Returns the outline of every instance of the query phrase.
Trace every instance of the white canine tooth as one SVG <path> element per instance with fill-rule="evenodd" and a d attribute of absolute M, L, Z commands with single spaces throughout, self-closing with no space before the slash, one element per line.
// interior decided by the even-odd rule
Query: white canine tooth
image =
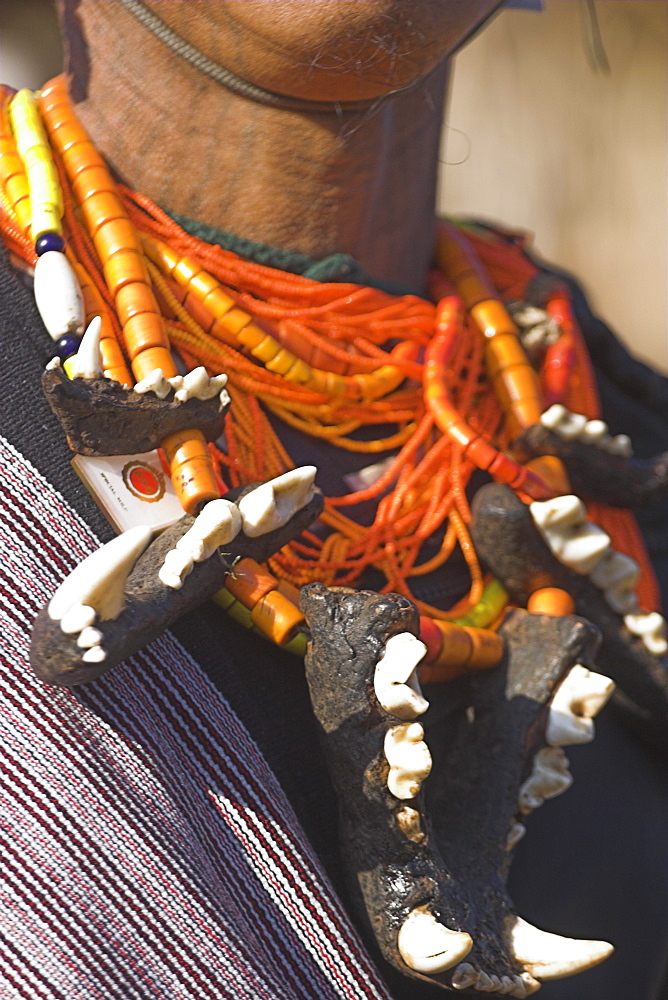
<path fill-rule="evenodd" d="M 594 966 L 610 956 L 614 949 L 612 945 L 603 941 L 571 939 L 540 930 L 517 916 L 513 925 L 509 930 L 511 947 L 515 959 L 524 966 L 531 975 L 541 980 L 555 979 L 581 972 Z"/>
<path fill-rule="evenodd" d="M 399 930 L 397 944 L 399 952 L 406 965 L 418 972 L 433 974 L 447 970 L 462 960 L 469 952 L 473 943 L 470 935 L 464 932 L 452 931 L 436 920 L 426 907 L 420 907 L 411 911 Z"/>
<path fill-rule="evenodd" d="M 49 334 L 54 341 L 67 334 L 79 335 L 83 329 L 85 321 L 83 298 L 76 275 L 65 254 L 56 250 L 44 252 L 37 260 L 34 277 L 34 291 L 35 299 L 40 315 Z"/>
<path fill-rule="evenodd" d="M 155 368 L 143 379 L 135 385 L 134 390 L 136 393 L 143 394 L 149 392 L 153 392 L 159 399 L 165 399 L 171 390 L 170 384 L 164 376 L 161 368 Z"/>
<path fill-rule="evenodd" d="M 598 445 L 602 441 L 608 436 L 608 426 L 603 420 L 596 419 L 586 421 L 582 434 L 582 439 L 587 442 Z"/>
<path fill-rule="evenodd" d="M 637 609 L 637 597 L 635 591 L 640 575 L 640 569 L 638 563 L 630 557 L 622 553 L 612 550 L 600 560 L 590 575 L 590 579 L 598 588 L 602 589 L 609 605 L 619 614 L 629 614 Z"/>
<path fill-rule="evenodd" d="M 415 797 L 420 790 L 422 780 L 430 773 L 432 762 L 430 753 L 424 739 L 424 731 L 420 723 L 406 723 L 390 728 L 386 733 L 384 743 L 384 752 L 390 766 L 387 782 L 388 789 L 392 795 L 401 800 L 407 800 Z"/>
<path fill-rule="evenodd" d="M 176 543 L 176 549 L 188 554 L 193 561 L 199 562 L 210 558 L 219 546 L 228 544 L 238 535 L 242 525 L 242 517 L 236 504 L 224 499 L 217 499 L 206 504 L 192 526 Z"/>
<path fill-rule="evenodd" d="M 145 526 L 137 526 L 121 534 L 89 556 L 73 570 L 56 591 L 48 606 L 49 617 L 54 621 L 61 621 L 67 612 L 76 605 L 90 606 L 101 620 L 116 619 L 125 606 L 124 590 L 126 581 L 137 560 L 148 544 L 152 536 L 152 528 Z M 93 621 L 86 621 L 85 625 L 91 625 Z"/>
<path fill-rule="evenodd" d="M 601 674 L 593 672 L 578 664 L 572 667 L 555 691 L 550 705 L 546 733 L 546 742 L 553 747 L 589 743 L 595 736 L 593 719 L 608 701 L 614 690 L 615 684 L 611 679 Z"/>
<path fill-rule="evenodd" d="M 526 827 L 521 823 L 515 821 L 511 827 L 506 840 L 506 849 L 509 851 L 514 849 L 514 848 L 526 834 Z"/>
<path fill-rule="evenodd" d="M 532 773 L 520 788 L 518 798 L 518 806 L 520 813 L 526 814 L 542 805 L 546 799 L 553 798 L 567 790 L 571 785 L 573 780 L 568 768 L 568 761 L 561 747 L 549 747 L 540 750 L 534 757 Z"/>
<path fill-rule="evenodd" d="M 387 642 L 383 654 L 376 665 L 374 677 L 374 688 L 377 699 L 385 711 L 398 718 L 407 720 L 416 718 L 427 710 L 429 704 L 422 695 L 416 672 L 416 668 L 426 652 L 426 645 L 410 633 L 406 632 L 392 636 Z"/>
<path fill-rule="evenodd" d="M 69 371 L 72 378 L 91 378 L 103 374 L 103 370 L 100 351 L 100 343 L 102 327 L 102 319 L 97 316 L 92 319 L 81 340 L 78 351 L 70 361 L 69 366 Z"/>
<path fill-rule="evenodd" d="M 474 985 L 477 981 L 479 974 L 471 964 L 467 963 L 460 963 L 453 973 L 451 981 L 453 988 L 458 990 L 465 989 Z"/>
<path fill-rule="evenodd" d="M 247 494 L 239 501 L 238 506 L 242 518 L 244 533 L 249 537 L 258 537 L 285 525 L 296 512 L 302 508 L 312 499 L 314 491 L 314 481 L 317 470 L 314 466 L 304 466 L 288 472 L 258 487 Z"/>
<path fill-rule="evenodd" d="M 565 496 L 542 502 L 534 502 L 529 506 L 535 524 L 555 557 L 565 565 L 582 575 L 589 574 L 610 548 L 610 537 L 597 525 L 585 520 L 585 507 L 576 496 Z"/>
<path fill-rule="evenodd" d="M 91 626 L 96 618 L 95 610 L 91 607 L 79 603 L 75 603 L 65 612 L 60 620 L 61 631 L 66 634 L 76 634 Z"/>
<path fill-rule="evenodd" d="M 77 639 L 77 646 L 84 649 L 91 648 L 101 643 L 104 635 L 98 629 L 88 626 L 82 630 Z"/>
<path fill-rule="evenodd" d="M 632 442 L 629 436 L 625 434 L 620 434 L 610 438 L 605 443 L 605 450 L 612 454 L 624 457 L 632 457 L 633 453 Z"/>
<path fill-rule="evenodd" d="M 186 577 L 192 569 L 193 565 L 193 559 L 186 553 L 175 548 L 168 551 L 158 572 L 158 576 L 163 585 L 171 588 L 177 590 L 181 588 Z"/>
<path fill-rule="evenodd" d="M 62 367 L 61 361 L 59 357 L 55 356 L 46 364 L 45 368 L 47 371 L 58 370 Z"/>
<path fill-rule="evenodd" d="M 657 612 L 642 614 L 627 614 L 624 618 L 625 625 L 632 633 L 642 638 L 644 644 L 648 651 L 655 655 L 664 655 L 668 650 L 668 644 L 666 640 L 666 623 L 664 618 Z"/>
<path fill-rule="evenodd" d="M 84 652 L 82 656 L 82 661 L 89 663 L 95 663 L 104 661 L 107 655 L 105 650 L 99 645 L 95 645 Z"/>

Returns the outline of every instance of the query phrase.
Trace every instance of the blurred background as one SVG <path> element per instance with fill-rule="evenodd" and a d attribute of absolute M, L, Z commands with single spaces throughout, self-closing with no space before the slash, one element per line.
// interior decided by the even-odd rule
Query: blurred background
<path fill-rule="evenodd" d="M 585 285 L 594 306 L 639 357 L 668 373 L 668 1 L 656 0 L 545 0 L 542 10 L 506 9 L 456 57 L 442 156 L 444 166 L 440 197 L 441 212 L 476 216 L 532 232 L 536 249 L 545 260 L 572 271 Z M 0 64 L 3 83 L 36 88 L 60 69 L 61 58 L 57 24 L 50 0 L 2 0 L 0 7 Z"/>

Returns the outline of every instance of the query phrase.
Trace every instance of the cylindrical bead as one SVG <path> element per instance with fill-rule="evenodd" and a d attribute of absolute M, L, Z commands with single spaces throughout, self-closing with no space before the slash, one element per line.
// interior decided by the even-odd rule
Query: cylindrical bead
<path fill-rule="evenodd" d="M 280 349 L 280 345 L 271 335 L 267 334 L 261 342 L 255 347 L 251 349 L 251 354 L 259 360 L 265 363 L 273 359 Z"/>
<path fill-rule="evenodd" d="M 30 213 L 31 235 L 32 240 L 36 242 L 44 233 L 51 231 L 61 232 L 61 212 L 55 205 L 43 202 L 35 204 L 31 198 L 31 209 Z"/>
<path fill-rule="evenodd" d="M 575 603 L 570 594 L 559 588 L 550 587 L 540 589 L 532 593 L 528 600 L 527 609 L 530 613 L 554 616 L 563 616 L 573 614 L 575 609 Z"/>
<path fill-rule="evenodd" d="M 265 364 L 266 369 L 276 374 L 283 375 L 292 367 L 295 359 L 294 355 L 289 351 L 285 349 L 280 349 L 276 355 Z"/>
<path fill-rule="evenodd" d="M 487 338 L 495 338 L 499 335 L 508 334 L 517 334 L 517 328 L 502 302 L 495 298 L 491 298 L 480 302 L 471 307 L 471 314 L 477 326 Z"/>
<path fill-rule="evenodd" d="M 116 295 L 123 286 L 135 282 L 142 282 L 148 285 L 150 278 L 141 254 L 133 250 L 129 250 L 116 254 L 103 264 L 103 271 L 106 283 L 112 294 Z"/>
<path fill-rule="evenodd" d="M 171 435 L 161 443 L 170 466 L 170 470 L 173 486 L 185 511 L 194 515 L 205 502 L 220 497 L 220 491 L 214 473 L 210 455 L 206 442 L 201 432 L 197 430 L 189 430 L 189 440 L 183 440 L 183 432 Z"/>
<path fill-rule="evenodd" d="M 465 627 L 456 625 L 452 623 L 438 620 L 433 621 L 443 638 L 443 642 L 437 662 L 446 664 L 451 667 L 466 667 L 471 657 L 473 647 L 470 635 L 471 630 Z"/>
<path fill-rule="evenodd" d="M 259 629 L 276 643 L 282 645 L 290 641 L 294 636 L 297 629 L 304 621 L 304 614 L 288 598 L 277 590 L 273 590 L 265 595 L 251 610 L 251 618 L 253 622 Z"/>
<path fill-rule="evenodd" d="M 116 309 L 120 321 L 123 326 L 135 315 L 145 313 L 158 313 L 158 309 L 154 294 L 149 286 L 143 282 L 134 282 L 123 286 L 117 293 L 115 299 Z"/>
<path fill-rule="evenodd" d="M 63 153 L 62 159 L 69 177 L 73 180 L 80 173 L 92 167 L 103 168 L 106 172 L 106 167 L 103 160 L 97 151 L 95 147 L 90 141 L 75 144 Z"/>
<path fill-rule="evenodd" d="M 266 332 L 254 323 L 249 323 L 237 333 L 236 338 L 240 344 L 252 352 L 255 348 L 261 344 L 267 336 Z M 227 329 L 227 326 L 219 319 L 218 323 Z"/>
<path fill-rule="evenodd" d="M 105 223 L 125 218 L 125 213 L 123 208 L 115 194 L 108 192 L 96 192 L 81 203 L 81 212 L 90 235 L 94 236 Z"/>
<path fill-rule="evenodd" d="M 159 367 L 162 371 L 164 376 L 168 378 L 177 374 L 176 366 L 169 350 L 164 347 L 156 347 L 144 351 L 132 360 L 132 371 L 136 382 L 141 381 L 153 371 Z"/>
<path fill-rule="evenodd" d="M 34 293 L 37 306 L 45 326 L 51 337 L 56 340 L 68 333 L 78 335 L 82 333 L 84 324 L 84 310 L 83 299 L 75 273 L 65 255 L 57 251 L 49 251 L 38 258 L 35 270 L 34 283 Z"/>
<path fill-rule="evenodd" d="M 226 584 L 228 590 L 247 607 L 251 608 L 269 592 L 276 589 L 278 581 L 265 567 L 249 558 L 245 558 L 236 563 L 232 572 L 227 579 Z"/>
<path fill-rule="evenodd" d="M 96 194 L 114 192 L 116 187 L 112 177 L 105 166 L 94 165 L 83 170 L 72 180 L 72 187 L 75 197 L 79 204 L 83 204 L 88 198 Z"/>
<path fill-rule="evenodd" d="M 103 263 L 119 252 L 139 250 L 139 242 L 134 228 L 131 222 L 127 219 L 118 218 L 104 223 L 97 231 L 94 237 L 94 242 L 97 253 Z"/>
<path fill-rule="evenodd" d="M 495 336 L 486 343 L 485 359 L 488 376 L 493 379 L 506 368 L 529 364 L 527 356 L 521 343 L 516 335 L 512 333 L 502 333 Z"/>

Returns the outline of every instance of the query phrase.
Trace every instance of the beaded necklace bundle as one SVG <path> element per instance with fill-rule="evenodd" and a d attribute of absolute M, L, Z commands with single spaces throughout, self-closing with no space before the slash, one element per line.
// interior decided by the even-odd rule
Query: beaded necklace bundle
<path fill-rule="evenodd" d="M 204 365 L 210 374 L 226 373 L 232 402 L 225 424 L 225 448 L 208 444 L 196 429 L 170 435 L 161 445 L 184 508 L 190 512 L 235 486 L 280 475 L 296 466 L 273 427 L 280 422 L 337 448 L 370 458 L 369 482 L 344 496 L 327 496 L 321 520 L 327 533 L 308 531 L 274 556 L 266 567 L 245 566 L 216 598 L 238 618 L 295 651 L 303 649 L 296 589 L 310 580 L 353 587 L 370 567 L 384 576 L 383 591 L 396 591 L 414 599 L 410 582 L 443 568 L 457 546 L 464 555 L 472 581 L 468 595 L 448 611 L 417 601 L 430 671 L 424 679 L 443 678 L 498 662 L 501 646 L 493 628 L 508 600 L 502 585 L 484 577 L 466 527 L 471 515 L 465 488 L 476 469 L 514 487 L 525 499 L 543 499 L 569 491 L 563 468 L 555 458 L 536 459 L 522 466 L 508 454 L 514 436 L 538 421 L 545 406 L 558 401 L 590 418 L 598 417 L 598 401 L 586 352 L 564 287 L 553 294 L 546 309 L 561 333 L 543 352 L 538 371 L 529 363 L 516 328 L 501 300 L 518 297 L 537 269 L 519 250 L 502 239 L 442 224 L 430 292 L 435 302 L 342 282 L 323 283 L 251 262 L 190 235 L 148 199 L 116 183 L 71 109 L 63 78 L 55 78 L 37 96 L 4 90 L 0 118 L 0 179 L 2 232 L 9 249 L 28 266 L 53 253 L 75 274 L 82 292 L 86 324 L 96 315 L 102 318 L 101 356 L 105 375 L 132 386 L 159 368 L 166 378 L 178 374 L 172 350 L 191 368 Z M 640 598 L 645 607 L 655 607 L 655 585 L 632 515 L 596 505 L 595 516 L 621 550 L 633 556 L 643 568 Z M 50 330 L 65 366 L 78 349 L 79 337 Z M 345 512 L 362 501 L 373 506 L 372 522 L 365 528 Z M 425 542 L 438 537 L 438 552 L 425 557 Z"/>

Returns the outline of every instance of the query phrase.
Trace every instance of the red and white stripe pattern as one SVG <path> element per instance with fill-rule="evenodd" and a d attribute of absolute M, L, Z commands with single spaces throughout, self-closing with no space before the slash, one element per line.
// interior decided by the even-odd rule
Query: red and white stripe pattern
<path fill-rule="evenodd" d="M 378 1000 L 389 996 L 319 867 L 282 792 L 254 743 L 224 699 L 170 633 L 101 679 L 74 692 L 47 687 L 33 675 L 27 663 L 30 623 L 68 571 L 99 544 L 78 516 L 23 457 L 0 438 L 0 494 L 5 523 L 0 541 L 0 614 L 3 652 L 0 671 L 1 785 L 0 994 L 4 1000 L 134 1000 L 140 998 L 266 1000 Z"/>

